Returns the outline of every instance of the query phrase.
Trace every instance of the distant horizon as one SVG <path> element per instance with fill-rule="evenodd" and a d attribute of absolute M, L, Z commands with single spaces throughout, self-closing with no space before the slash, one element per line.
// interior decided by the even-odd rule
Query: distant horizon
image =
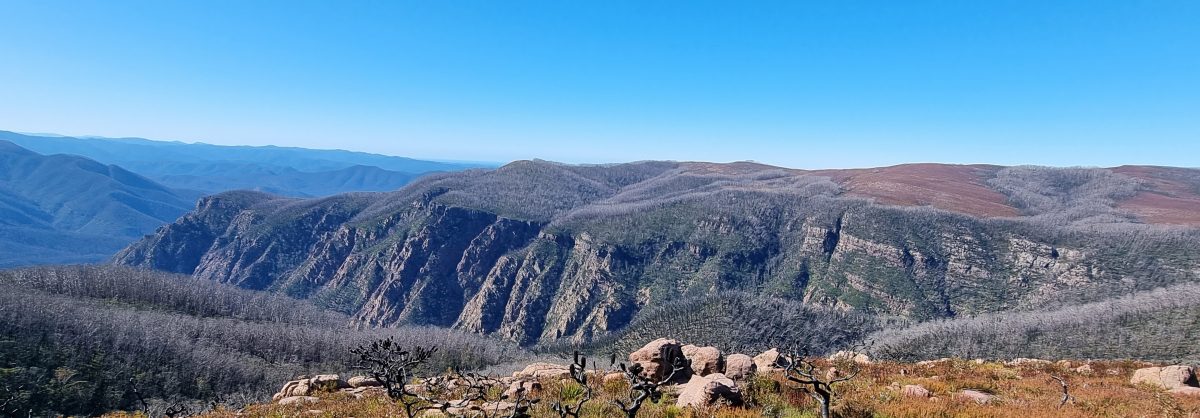
<path fill-rule="evenodd" d="M 857 170 L 883 168 L 899 166 L 928 164 L 935 165 L 952 165 L 973 166 L 977 165 L 1006 167 L 1017 166 L 1038 166 L 1062 168 L 1114 168 L 1122 166 L 1155 166 L 1194 169 L 1200 169 L 1200 166 L 1190 166 L 1128 163 L 1104 166 L 1090 165 L 1076 165 L 1064 166 L 1029 164 L 1002 164 L 981 162 L 912 161 L 886 165 L 842 167 L 801 167 L 781 165 L 754 160 L 709 161 L 701 160 L 654 159 L 602 162 L 573 162 L 559 161 L 540 158 L 522 158 L 506 161 L 486 161 L 454 160 L 378 153 L 342 148 L 317 148 L 270 144 L 260 145 L 232 144 L 217 144 L 201 141 L 192 141 L 169 139 L 159 139 L 136 136 L 113 137 L 98 135 L 72 135 L 44 132 L 27 132 L 0 128 L 0 130 L 28 136 L 54 138 L 92 139 L 103 140 L 137 140 L 170 143 L 238 147 L 270 147 L 330 151 L 340 151 L 371 154 L 444 163 L 452 163 L 499 167 L 518 161 L 533 161 L 537 160 L 572 165 L 606 165 L 634 163 L 648 161 L 661 161 L 683 163 L 716 163 L 720 164 L 743 163 L 760 164 L 782 168 L 809 171 L 834 170 Z"/>

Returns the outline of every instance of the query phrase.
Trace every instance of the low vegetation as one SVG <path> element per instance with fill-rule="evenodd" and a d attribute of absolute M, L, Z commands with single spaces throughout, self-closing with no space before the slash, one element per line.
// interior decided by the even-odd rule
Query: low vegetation
<path fill-rule="evenodd" d="M 1022 418 L 1046 416 L 1065 417 L 1126 417 L 1143 416 L 1182 417 L 1200 415 L 1200 396 L 1175 395 L 1154 387 L 1130 384 L 1130 375 L 1145 362 L 1107 361 L 1063 363 L 1033 362 L 1016 365 L 955 359 L 926 363 L 875 363 L 861 366 L 859 374 L 835 384 L 829 415 L 836 417 L 1005 417 Z M 820 417 L 822 404 L 805 392 L 809 385 L 792 382 L 782 372 L 758 373 L 740 383 L 744 405 L 698 408 L 676 406 L 677 389 L 664 386 L 660 396 L 646 398 L 635 415 L 642 418 L 701 418 Z M 594 375 L 587 383 L 593 389 L 587 392 L 574 379 L 545 379 L 536 395 L 540 400 L 527 410 L 530 417 L 562 417 L 553 405 L 571 404 L 587 397 L 578 416 L 584 418 L 605 418 L 626 415 L 617 401 L 627 401 L 631 387 L 628 379 L 603 381 Z M 301 416 L 324 417 L 362 417 L 405 416 L 403 404 L 378 396 L 359 399 L 344 393 L 323 394 L 319 401 L 300 405 L 258 404 L 240 410 L 220 409 L 201 415 L 212 418 Z M 827 360 L 807 359 L 820 369 L 832 366 Z M 1059 377 L 1068 386 L 1070 397 L 1065 403 Z M 493 417 L 508 417 L 512 412 L 489 414 Z M 1076 371 L 1086 363 L 1089 372 Z"/>

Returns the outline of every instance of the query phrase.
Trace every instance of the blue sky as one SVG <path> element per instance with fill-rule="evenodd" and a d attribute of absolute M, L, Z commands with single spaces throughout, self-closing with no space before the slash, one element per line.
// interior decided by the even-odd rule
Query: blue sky
<path fill-rule="evenodd" d="M 863 167 L 912 162 L 1084 165 L 1153 164 L 1200 167 L 1200 1 L 829 1 L 825 2 L 509 1 L 344 2 L 262 1 L 0 1 L 0 129 L 78 135 L 132 136 L 225 144 L 269 144 L 348 149 L 427 158 L 499 161 L 528 158 L 590 163 L 654 159 L 725 161 L 750 160 L 801 168 Z"/>

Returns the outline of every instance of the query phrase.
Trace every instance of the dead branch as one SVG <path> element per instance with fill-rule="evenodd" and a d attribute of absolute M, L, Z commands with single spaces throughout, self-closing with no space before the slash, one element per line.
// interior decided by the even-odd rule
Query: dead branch
<path fill-rule="evenodd" d="M 1065 406 L 1068 401 L 1073 401 L 1074 397 L 1069 394 L 1069 390 L 1068 385 L 1065 379 L 1059 376 L 1055 375 L 1049 375 L 1052 379 L 1057 381 L 1061 385 L 1062 393 L 1062 397 L 1060 401 L 1059 408 Z"/>
<path fill-rule="evenodd" d="M 682 355 L 678 355 L 664 345 L 660 356 L 664 362 L 671 365 L 671 371 L 659 381 L 651 377 L 642 376 L 643 368 L 640 364 L 635 363 L 627 367 L 623 362 L 619 366 L 631 386 L 628 402 L 619 399 L 612 401 L 625 413 L 627 418 L 635 418 L 644 401 L 648 399 L 656 403 L 662 396 L 659 387 L 673 380 L 677 374 L 685 370 L 690 370 L 691 362 Z"/>

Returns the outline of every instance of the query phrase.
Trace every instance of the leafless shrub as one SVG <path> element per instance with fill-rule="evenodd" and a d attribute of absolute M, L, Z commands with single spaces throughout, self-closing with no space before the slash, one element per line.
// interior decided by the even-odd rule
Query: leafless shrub
<path fill-rule="evenodd" d="M 807 358 L 807 353 L 792 352 L 780 356 L 779 360 L 784 369 L 784 376 L 788 381 L 800 384 L 802 389 L 819 403 L 821 418 L 830 418 L 830 408 L 833 398 L 833 386 L 838 383 L 844 382 L 855 378 L 861 370 L 861 366 L 852 359 L 845 359 L 839 363 L 850 367 L 850 371 L 846 372 L 834 368 L 824 369 L 817 366 L 812 359 Z"/>
<path fill-rule="evenodd" d="M 1056 375 L 1050 375 L 1051 378 L 1061 385 L 1062 393 L 1062 397 L 1060 401 L 1059 408 L 1063 407 L 1070 401 L 1074 399 L 1070 394 L 1068 385 L 1065 379 Z"/>
<path fill-rule="evenodd" d="M 384 386 L 390 398 L 403 404 L 407 415 L 411 418 L 421 411 L 432 407 L 427 405 L 423 408 L 418 408 L 419 403 L 429 403 L 429 399 L 409 390 L 407 386 L 413 379 L 416 374 L 416 369 L 428 360 L 437 349 L 436 347 L 427 348 L 418 346 L 411 350 L 402 347 L 389 337 L 385 339 L 373 341 L 368 344 L 360 346 L 351 350 L 362 362 L 360 366 L 365 369 Z"/>
<path fill-rule="evenodd" d="M 660 390 L 661 386 L 673 381 L 680 373 L 690 369 L 691 362 L 675 350 L 669 350 L 667 346 L 663 346 L 660 358 L 664 363 L 670 365 L 670 372 L 660 373 L 663 377 L 649 376 L 643 375 L 644 368 L 638 362 L 628 366 L 621 362 L 620 367 L 630 385 L 630 391 L 627 399 L 617 399 L 613 401 L 625 414 L 627 418 L 635 418 L 642 405 L 648 399 L 655 403 L 661 398 L 662 394 Z"/>
<path fill-rule="evenodd" d="M 592 398 L 593 392 L 592 388 L 587 379 L 587 358 L 578 351 L 573 352 L 573 361 L 569 368 L 571 379 L 583 388 L 583 393 L 574 405 L 563 402 L 556 402 L 551 405 L 551 409 L 559 414 L 560 418 L 572 417 L 578 418 L 584 404 Z"/>

